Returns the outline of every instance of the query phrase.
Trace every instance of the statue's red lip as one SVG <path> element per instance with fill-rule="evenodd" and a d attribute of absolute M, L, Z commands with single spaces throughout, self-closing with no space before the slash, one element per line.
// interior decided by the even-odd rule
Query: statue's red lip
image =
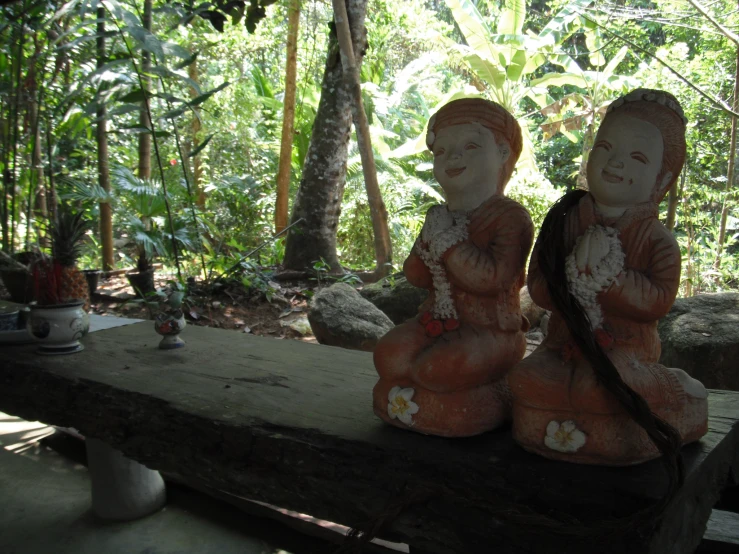
<path fill-rule="evenodd" d="M 454 177 L 459 175 L 466 170 L 466 166 L 465 167 L 446 169 L 446 174 L 450 177 Z"/>
<path fill-rule="evenodd" d="M 603 169 L 602 174 L 604 180 L 613 183 L 620 183 L 623 181 L 623 177 L 609 172 L 610 171 L 604 170 Z"/>

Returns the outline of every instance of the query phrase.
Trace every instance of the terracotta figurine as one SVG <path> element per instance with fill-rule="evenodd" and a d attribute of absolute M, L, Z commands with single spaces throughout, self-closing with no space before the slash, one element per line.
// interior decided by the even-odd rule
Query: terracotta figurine
<path fill-rule="evenodd" d="M 658 205 L 679 175 L 686 155 L 684 114 L 675 97 L 663 91 L 638 89 L 612 103 L 597 134 L 587 167 L 588 190 L 569 193 L 553 207 L 544 223 L 532 255 L 527 282 L 531 297 L 539 306 L 553 311 L 546 340 L 507 375 L 513 398 L 513 436 L 526 449 L 549 458 L 589 464 L 624 465 L 639 463 L 660 456 L 659 449 L 644 429 L 666 424 L 675 445 L 697 440 L 707 432 L 707 394 L 704 386 L 681 370 L 658 365 L 661 345 L 657 331 L 658 319 L 669 312 L 680 283 L 681 254 L 674 236 L 658 221 Z M 635 416 L 637 404 L 644 408 Z"/>
<path fill-rule="evenodd" d="M 533 227 L 526 209 L 503 194 L 522 147 L 521 129 L 513 117 L 499 105 L 483 99 L 460 99 L 445 105 L 430 119 L 426 142 L 434 157 L 434 175 L 446 194 L 447 204 L 431 207 L 412 251 L 403 266 L 409 283 L 429 290 L 431 294 L 419 309 L 419 316 L 394 328 L 380 340 L 374 352 L 374 360 L 380 379 L 374 389 L 374 413 L 390 424 L 423 433 L 454 437 L 475 435 L 496 427 L 510 416 L 510 396 L 503 376 L 525 353 L 527 322 L 520 312 L 519 291 L 525 282 L 525 263 L 533 241 Z"/>

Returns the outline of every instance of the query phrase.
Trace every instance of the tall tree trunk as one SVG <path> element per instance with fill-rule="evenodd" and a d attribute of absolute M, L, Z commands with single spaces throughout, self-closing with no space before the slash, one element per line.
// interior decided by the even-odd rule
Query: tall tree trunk
<path fill-rule="evenodd" d="M 53 150 L 51 140 L 51 129 L 52 125 L 50 119 L 47 114 L 46 129 L 46 142 L 47 156 L 49 168 L 48 181 L 49 184 L 48 195 L 49 217 L 55 222 L 57 218 L 57 196 L 54 177 Z"/>
<path fill-rule="evenodd" d="M 193 189 L 196 205 L 201 209 L 205 207 L 206 196 L 202 188 L 202 170 L 200 154 L 198 154 L 192 158 L 191 172 Z M 197 149 L 200 143 L 199 134 L 201 130 L 200 110 L 197 106 L 193 108 L 194 113 L 191 128 L 191 141 L 189 141 L 191 146 L 188 150 L 188 153 Z M 195 83 L 200 84 L 197 58 L 188 68 L 188 75 Z M 194 98 L 198 95 L 197 90 L 191 87 L 190 92 L 191 97 Z"/>
<path fill-rule="evenodd" d="M 146 97 L 143 103 L 142 110 L 140 116 L 140 126 L 149 130 L 149 132 L 138 134 L 139 139 L 138 150 L 139 154 L 138 167 L 138 176 L 142 179 L 150 179 L 151 175 L 151 132 L 152 126 L 148 116 L 149 95 L 151 87 L 151 78 L 148 76 L 151 70 L 151 57 L 149 52 L 143 50 L 140 70 L 142 74 L 142 83 L 145 90 Z M 146 30 L 151 31 L 152 25 L 152 0 L 144 0 L 144 8 L 142 21 L 142 25 Z"/>
<path fill-rule="evenodd" d="M 354 58 L 351 37 L 351 32 L 347 19 L 346 7 L 343 0 L 333 0 L 334 17 L 341 54 L 345 80 L 349 81 L 354 101 L 352 105 L 353 117 L 362 164 L 365 183 L 373 226 L 376 263 L 375 275 L 378 279 L 387 275 L 392 269 L 392 248 L 387 219 L 387 211 L 383 201 L 377 177 L 376 167 L 372 149 L 369 126 L 363 104 L 360 75 Z"/>
<path fill-rule="evenodd" d="M 104 102 L 99 102 L 97 110 L 97 122 L 96 135 L 98 152 L 97 153 L 98 180 L 101 188 L 110 193 L 110 183 L 107 136 L 107 110 Z M 99 206 L 100 212 L 100 232 L 102 251 L 102 270 L 107 271 L 113 270 L 114 265 L 113 235 L 112 218 L 112 210 L 109 202 L 101 202 Z M 97 67 L 104 65 L 106 59 L 105 44 L 105 19 L 106 11 L 104 7 L 99 7 L 97 11 Z"/>
<path fill-rule="evenodd" d="M 329 37 L 327 59 L 323 77 L 320 101 L 305 162 L 300 187 L 295 201 L 291 222 L 296 222 L 302 218 L 302 222 L 289 231 L 286 241 L 286 249 L 283 264 L 284 269 L 300 271 L 310 267 L 314 261 L 322 259 L 330 265 L 332 272 L 339 273 L 343 271 L 339 263 L 336 252 L 336 235 L 345 183 L 348 149 L 352 118 L 352 97 L 350 82 L 344 78 L 335 28 L 331 23 Z M 356 64 L 360 67 L 366 45 L 366 33 L 364 25 L 368 0 L 345 0 L 352 37 L 352 41 Z"/>
<path fill-rule="evenodd" d="M 9 127 L 10 119 L 10 108 L 7 102 L 3 99 L 0 105 L 1 108 L 0 113 L 0 144 L 2 144 L 2 155 L 3 171 L 2 175 L 3 193 L 2 232 L 2 249 L 6 252 L 10 252 L 9 217 L 9 211 L 8 198 L 10 194 L 11 179 L 9 167 L 10 137 L 10 131 Z"/>
<path fill-rule="evenodd" d="M 10 184 L 11 190 L 11 200 L 10 213 L 11 217 L 9 246 L 11 255 L 15 251 L 15 238 L 17 229 L 16 210 L 17 184 L 18 174 L 17 167 L 18 155 L 17 148 L 19 140 L 19 132 L 21 124 L 20 115 L 20 104 L 23 88 L 21 80 L 25 37 L 24 29 L 25 23 L 25 16 L 23 16 L 17 28 L 17 39 L 15 43 L 18 52 L 11 61 L 11 69 L 13 76 L 11 87 L 11 100 L 13 104 L 12 114 L 10 119 L 11 139 L 10 147 L 12 164 Z"/>
<path fill-rule="evenodd" d="M 26 250 L 30 249 L 32 228 L 32 221 L 36 223 L 37 233 L 40 245 L 45 248 L 49 248 L 51 244 L 47 236 L 41 233 L 43 226 L 40 222 L 46 222 L 48 218 L 48 210 L 44 188 L 44 176 L 41 153 L 40 122 L 39 117 L 43 94 L 40 84 L 43 80 L 43 67 L 42 71 L 42 78 L 38 79 L 38 69 L 37 65 L 43 48 L 38 38 L 38 33 L 34 32 L 33 36 L 34 48 L 34 54 L 29 60 L 25 91 L 27 103 L 26 107 L 32 144 L 29 160 L 30 171 L 28 178 L 29 185 L 26 240 Z"/>
<path fill-rule="evenodd" d="M 29 204 L 33 203 L 34 210 L 34 218 L 37 223 L 37 228 L 41 228 L 37 221 L 48 221 L 48 208 L 46 194 L 44 186 L 44 172 L 42 158 L 42 150 L 41 131 L 40 127 L 38 94 L 34 92 L 32 97 L 29 101 L 29 119 L 30 127 L 33 133 L 33 143 L 31 155 L 31 174 L 29 178 L 30 187 L 34 198 L 29 199 Z M 40 242 L 42 246 L 47 248 L 51 246 L 48 236 L 44 235 L 40 237 Z"/>
<path fill-rule="evenodd" d="M 291 0 L 288 9 L 287 59 L 286 64 L 285 91 L 283 107 L 283 119 L 280 156 L 278 168 L 276 192 L 275 223 L 275 232 L 279 233 L 287 226 L 288 216 L 288 201 L 293 139 L 296 95 L 297 51 L 297 46 L 300 16 L 300 0 Z"/>
<path fill-rule="evenodd" d="M 721 267 L 723 248 L 726 236 L 726 230 L 728 214 L 731 203 L 731 196 L 734 191 L 734 183 L 736 159 L 737 125 L 737 118 L 733 115 L 731 120 L 730 143 L 730 148 L 727 175 L 726 189 L 722 208 L 718 241 L 718 247 L 714 264 L 714 269 L 717 270 Z M 737 59 L 736 57 L 735 77 L 733 103 L 732 108 L 735 113 L 739 107 L 739 44 L 736 48 Z"/>
<path fill-rule="evenodd" d="M 139 156 L 138 165 L 138 177 L 147 180 L 151 179 L 151 156 L 153 127 L 149 115 L 149 97 L 151 90 L 151 79 L 149 75 L 151 68 L 151 57 L 149 52 L 142 50 L 142 59 L 140 69 L 142 74 L 141 81 L 145 96 L 142 105 L 142 110 L 140 116 L 140 126 L 149 130 L 139 134 L 138 152 Z M 142 18 L 142 26 L 150 32 L 152 28 L 152 0 L 144 0 L 144 8 Z M 137 267 L 138 271 L 143 272 L 150 268 L 152 262 L 147 257 L 143 245 L 139 245 Z M 151 224 L 148 217 L 142 217 L 142 222 L 147 230 Z"/>

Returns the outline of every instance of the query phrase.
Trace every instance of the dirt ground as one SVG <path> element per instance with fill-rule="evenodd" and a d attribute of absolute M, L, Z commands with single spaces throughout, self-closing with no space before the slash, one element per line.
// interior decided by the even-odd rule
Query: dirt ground
<path fill-rule="evenodd" d="M 238 281 L 208 285 L 194 283 L 183 301 L 182 308 L 189 325 L 208 326 L 276 338 L 301 340 L 307 342 L 316 342 L 307 319 L 309 300 L 313 293 L 319 289 L 316 282 L 300 281 L 286 283 L 268 282 L 267 292 L 246 288 Z M 91 299 L 91 313 L 143 319 L 149 319 L 166 305 L 153 304 L 149 307 L 136 297 L 124 274 L 100 281 L 96 292 Z M 157 271 L 154 281 L 158 290 L 168 291 L 172 277 Z M 0 299 L 10 299 L 9 295 L 0 281 Z"/>
<path fill-rule="evenodd" d="M 317 343 L 307 319 L 310 297 L 323 287 L 332 283 L 301 280 L 289 282 L 269 281 L 269 300 L 263 291 L 245 288 L 239 281 L 209 285 L 195 283 L 185 298 L 182 308 L 189 325 L 213 327 L 281 339 L 290 339 L 313 343 Z M 117 275 L 101 281 L 91 300 L 91 312 L 101 315 L 108 315 L 140 319 L 151 319 L 165 304 L 153 304 L 149 307 L 136 297 L 125 275 Z M 535 349 L 544 337 L 539 329 L 532 329 L 527 335 L 527 356 Z M 173 277 L 158 271 L 155 275 L 155 283 L 158 290 L 168 293 Z M 0 299 L 9 298 L 0 280 Z"/>
<path fill-rule="evenodd" d="M 196 284 L 186 296 L 182 307 L 188 324 L 220 328 L 257 335 L 301 340 L 316 343 L 307 320 L 309 298 L 316 289 L 315 283 L 303 282 L 282 284 L 270 281 L 271 297 L 269 301 L 264 293 L 248 290 L 237 282 L 212 286 Z M 91 303 L 91 312 L 103 315 L 114 315 L 133 318 L 151 319 L 147 305 L 136 299 L 125 275 L 120 275 L 101 281 Z M 168 290 L 167 280 L 172 278 L 156 274 L 155 283 L 159 290 Z"/>

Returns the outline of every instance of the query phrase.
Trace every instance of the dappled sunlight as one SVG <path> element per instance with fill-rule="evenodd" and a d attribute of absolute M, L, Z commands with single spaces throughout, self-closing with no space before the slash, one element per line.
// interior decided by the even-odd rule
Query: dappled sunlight
<path fill-rule="evenodd" d="M 10 433 L 16 433 L 24 431 L 28 431 L 46 428 L 48 426 L 39 422 L 30 422 L 20 419 L 16 419 L 13 421 L 6 422 L 4 421 L 0 421 L 0 444 L 4 444 L 2 437 Z"/>
<path fill-rule="evenodd" d="M 349 533 L 350 529 L 349 527 L 329 521 L 316 518 L 310 515 L 282 508 L 266 503 L 250 499 L 249 501 L 269 508 L 290 517 L 311 523 L 345 536 Z M 409 546 L 404 543 L 393 542 L 375 538 L 370 542 L 396 552 L 405 553 L 409 553 Z M 285 551 L 278 551 L 273 554 L 279 554 Z"/>
<path fill-rule="evenodd" d="M 54 428 L 39 422 L 27 422 L 23 420 L 17 419 L 13 421 L 4 421 L 0 422 L 0 445 L 7 451 L 17 454 L 25 454 L 38 445 L 38 441 L 54 433 Z"/>
<path fill-rule="evenodd" d="M 86 467 L 80 464 L 72 463 L 66 459 L 55 455 L 49 447 L 41 443 L 42 440 L 55 434 L 56 428 L 37 422 L 29 422 L 19 418 L 0 413 L 0 445 L 4 451 L 15 455 L 19 455 L 31 461 L 45 463 L 51 471 L 65 473 L 71 470 L 86 471 Z"/>

